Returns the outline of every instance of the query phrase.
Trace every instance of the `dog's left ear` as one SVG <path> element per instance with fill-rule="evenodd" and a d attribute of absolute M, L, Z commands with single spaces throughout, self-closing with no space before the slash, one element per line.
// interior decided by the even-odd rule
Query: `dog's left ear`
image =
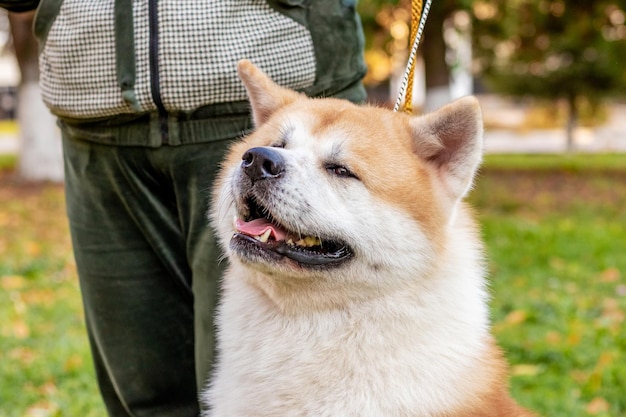
<path fill-rule="evenodd" d="M 242 60 L 238 62 L 237 68 L 238 74 L 246 89 L 251 104 L 253 120 L 256 127 L 260 126 L 268 120 L 274 112 L 301 97 L 300 94 L 288 89 L 281 87 L 275 83 L 257 67 L 248 60 Z"/>
<path fill-rule="evenodd" d="M 457 100 L 445 106 L 433 113 L 411 119 L 410 123 L 415 140 L 415 149 L 417 154 L 423 158 L 437 170 L 450 196 L 455 203 L 462 199 L 471 187 L 474 176 L 482 158 L 483 134 L 482 116 L 477 98 L 469 96 Z"/>

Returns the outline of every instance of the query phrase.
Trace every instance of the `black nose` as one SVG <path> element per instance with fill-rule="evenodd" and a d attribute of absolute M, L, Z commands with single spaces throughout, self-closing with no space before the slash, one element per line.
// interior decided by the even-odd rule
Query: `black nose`
<path fill-rule="evenodd" d="M 241 165 L 246 175 L 254 182 L 259 180 L 278 177 L 284 172 L 285 166 L 285 162 L 283 156 L 275 149 L 267 147 L 256 147 L 250 149 L 243 154 L 242 159 L 243 161 Z"/>

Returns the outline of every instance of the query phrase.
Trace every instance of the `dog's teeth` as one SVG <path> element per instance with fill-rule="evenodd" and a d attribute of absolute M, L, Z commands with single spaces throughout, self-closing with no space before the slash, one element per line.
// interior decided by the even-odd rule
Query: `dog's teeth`
<path fill-rule="evenodd" d="M 320 239 L 316 237 L 310 236 L 308 236 L 304 238 L 305 244 L 305 246 L 310 247 L 318 245 L 322 244 L 321 243 Z"/>
<path fill-rule="evenodd" d="M 234 215 L 233 218 L 233 222 L 232 224 L 234 229 L 236 230 L 237 228 L 237 222 L 238 218 L 237 215 Z"/>
<path fill-rule="evenodd" d="M 300 239 L 294 242 L 292 238 L 288 239 L 286 243 L 293 246 L 311 247 L 316 246 L 320 246 L 321 244 L 321 240 L 317 237 L 311 236 L 307 236 L 305 237 Z"/>
<path fill-rule="evenodd" d="M 271 229 L 267 229 L 262 235 L 258 237 L 258 240 L 264 243 L 265 243 L 268 241 L 269 237 L 271 234 Z"/>

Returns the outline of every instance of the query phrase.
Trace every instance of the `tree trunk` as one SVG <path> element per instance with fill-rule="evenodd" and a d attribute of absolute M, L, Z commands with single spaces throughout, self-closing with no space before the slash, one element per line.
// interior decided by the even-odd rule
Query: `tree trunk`
<path fill-rule="evenodd" d="M 34 13 L 8 13 L 16 56 L 21 74 L 21 81 L 18 91 L 17 119 L 20 130 L 20 149 L 18 167 L 18 175 L 23 179 L 29 181 L 48 181 L 59 182 L 63 180 L 63 162 L 60 133 L 56 125 L 56 118 L 51 114 L 42 101 L 39 85 L 38 50 L 37 42 L 32 33 L 32 28 Z"/>
<path fill-rule="evenodd" d="M 424 106 L 424 111 L 429 112 L 435 110 L 451 101 L 450 80 L 450 74 L 446 59 L 446 44 L 444 38 L 443 30 L 444 22 L 448 14 L 445 6 L 442 1 L 442 4 L 433 6 L 430 11 L 424 30 L 424 38 L 421 45 L 425 66 L 425 76 L 426 92 Z"/>
<path fill-rule="evenodd" d="M 567 101 L 567 107 L 566 136 L 566 152 L 570 153 L 575 150 L 574 135 L 575 129 L 578 123 L 578 110 L 576 104 L 576 96 L 568 96 Z"/>

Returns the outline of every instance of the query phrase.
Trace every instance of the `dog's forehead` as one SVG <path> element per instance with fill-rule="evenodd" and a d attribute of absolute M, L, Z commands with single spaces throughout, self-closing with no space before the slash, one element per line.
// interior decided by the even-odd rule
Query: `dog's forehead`
<path fill-rule="evenodd" d="M 329 106 L 324 106 L 325 100 L 313 101 L 314 105 L 309 107 L 292 109 L 281 114 L 277 120 L 283 142 L 290 149 L 306 149 L 327 155 L 339 155 L 343 153 L 357 154 L 363 151 L 371 152 L 371 146 L 380 147 L 383 143 L 398 138 L 397 132 L 391 133 L 398 126 L 390 126 L 394 123 L 382 115 L 373 113 L 366 108 L 355 106 L 351 104 L 338 106 L 332 101 Z"/>
<path fill-rule="evenodd" d="M 397 200 L 398 196 L 409 197 L 413 201 L 419 197 L 405 190 L 408 178 L 412 178 L 412 184 L 420 183 L 422 188 L 427 188 L 430 174 L 424 162 L 414 153 L 414 142 L 406 119 L 403 115 L 380 109 L 354 106 L 343 109 L 318 109 L 289 112 L 289 133 L 285 144 L 287 149 L 293 149 L 300 154 L 311 156 L 324 162 L 346 166 L 355 174 L 368 189 L 385 196 L 386 201 Z"/>
<path fill-rule="evenodd" d="M 345 134 L 339 126 L 335 125 L 325 125 L 323 129 L 320 126 L 320 122 L 317 116 L 310 113 L 298 113 L 290 116 L 282 128 L 282 138 L 286 145 L 291 149 L 305 149 L 329 152 L 334 149 L 335 151 L 341 147 L 341 143 L 345 141 Z"/>

